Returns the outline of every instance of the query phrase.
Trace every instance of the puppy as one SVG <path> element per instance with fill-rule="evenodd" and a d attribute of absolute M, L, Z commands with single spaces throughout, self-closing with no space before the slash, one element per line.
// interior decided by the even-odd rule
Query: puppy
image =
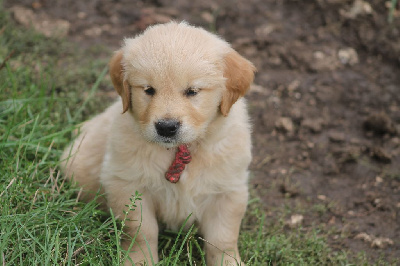
<path fill-rule="evenodd" d="M 129 265 L 158 262 L 158 221 L 165 223 L 171 229 L 178 229 L 191 213 L 188 224 L 197 223 L 200 231 L 206 240 L 206 260 L 208 265 L 236 265 L 241 263 L 237 245 L 239 229 L 248 201 L 248 166 L 251 160 L 251 142 L 249 121 L 244 96 L 254 78 L 255 67 L 232 49 L 228 43 L 205 30 L 182 23 L 170 23 L 150 27 L 143 34 L 131 39 L 126 39 L 123 47 L 115 53 L 109 64 L 111 79 L 122 100 L 115 103 L 104 112 L 94 117 L 83 125 L 80 134 L 71 146 L 66 149 L 62 158 L 62 167 L 67 177 L 77 182 L 83 188 L 85 200 L 91 200 L 97 191 L 106 193 L 102 202 L 121 218 L 136 190 L 143 195 L 137 210 L 129 212 L 126 230 L 132 237 L 137 234 L 134 245 L 130 240 L 122 240 L 123 247 L 127 250 L 131 244 Z"/>

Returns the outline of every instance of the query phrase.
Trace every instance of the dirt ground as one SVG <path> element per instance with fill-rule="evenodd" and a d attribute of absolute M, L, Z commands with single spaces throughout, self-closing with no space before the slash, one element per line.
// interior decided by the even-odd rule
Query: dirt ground
<path fill-rule="evenodd" d="M 255 64 L 258 70 L 254 86 L 248 96 L 254 129 L 254 142 L 251 184 L 261 198 L 269 220 L 288 209 L 287 216 L 300 213 L 304 230 L 318 228 L 321 234 L 327 234 L 330 246 L 336 250 L 346 249 L 354 254 L 364 251 L 372 263 L 380 257 L 389 260 L 400 258 L 400 17 L 399 5 L 395 10 L 392 23 L 388 23 L 388 2 L 373 0 L 366 2 L 359 0 L 240 0 L 196 1 L 174 0 L 152 0 L 144 1 L 110 0 L 77 1 L 69 0 L 5 0 L 6 7 L 22 6 L 32 11 L 32 16 L 39 16 L 41 21 L 49 20 L 51 25 L 61 24 L 67 37 L 85 46 L 101 44 L 117 49 L 124 36 L 132 36 L 154 23 L 162 23 L 171 19 L 184 20 L 216 32 L 232 43 L 233 47 Z"/>

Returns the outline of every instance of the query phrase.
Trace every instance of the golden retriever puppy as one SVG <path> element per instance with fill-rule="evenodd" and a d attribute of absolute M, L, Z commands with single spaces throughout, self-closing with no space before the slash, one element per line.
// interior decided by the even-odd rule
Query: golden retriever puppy
<path fill-rule="evenodd" d="M 228 43 L 205 30 L 182 23 L 173 22 L 151 27 L 135 38 L 125 40 L 123 47 L 110 60 L 110 75 L 115 88 L 122 99 L 83 125 L 79 136 L 63 154 L 63 171 L 83 188 L 85 198 L 90 200 L 101 187 L 105 194 L 104 202 L 120 218 L 136 190 L 143 195 L 137 210 L 129 212 L 126 232 L 132 236 L 139 230 L 126 265 L 158 262 L 158 221 L 165 223 L 170 229 L 178 229 L 190 214 L 189 224 L 197 223 L 200 231 L 206 240 L 206 260 L 208 265 L 236 265 L 241 263 L 237 245 L 240 225 L 248 202 L 248 166 L 251 160 L 251 132 L 245 101 L 242 97 L 249 88 L 254 76 L 255 67 L 232 49 Z M 124 249 L 128 249 L 132 241 L 123 240 Z"/>

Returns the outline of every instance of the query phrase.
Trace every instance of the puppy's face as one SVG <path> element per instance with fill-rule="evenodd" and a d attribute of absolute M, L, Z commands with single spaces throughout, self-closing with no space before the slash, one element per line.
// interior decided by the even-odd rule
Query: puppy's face
<path fill-rule="evenodd" d="M 154 75 L 147 75 L 148 71 L 142 71 L 132 76 L 128 75 L 127 82 L 131 92 L 132 113 L 140 125 L 143 135 L 147 140 L 156 142 L 168 147 L 183 143 L 189 143 L 197 139 L 206 129 L 209 123 L 215 118 L 218 113 L 218 108 L 222 95 L 222 89 L 221 82 L 211 83 L 206 80 L 207 75 L 194 76 L 188 71 L 183 68 L 178 71 L 168 71 L 169 73 Z"/>
<path fill-rule="evenodd" d="M 201 137 L 206 131 L 208 126 L 218 115 L 228 115 L 230 108 L 238 98 L 246 92 L 253 78 L 254 68 L 252 64 L 233 51 L 228 44 L 217 37 L 201 29 L 193 27 L 183 23 L 169 23 L 150 28 L 141 35 L 133 39 L 125 39 L 125 45 L 114 57 L 110 63 L 110 72 L 115 88 L 122 97 L 124 112 L 129 110 L 140 126 L 140 130 L 145 139 L 159 144 L 166 147 L 172 147 L 185 143 L 190 143 Z"/>

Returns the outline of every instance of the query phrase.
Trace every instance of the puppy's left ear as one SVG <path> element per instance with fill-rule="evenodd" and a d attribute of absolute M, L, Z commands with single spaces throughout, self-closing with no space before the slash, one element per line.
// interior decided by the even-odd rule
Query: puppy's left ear
<path fill-rule="evenodd" d="M 256 69 L 252 63 L 239 55 L 236 51 L 233 50 L 227 54 L 225 58 L 225 63 L 224 76 L 226 79 L 226 90 L 223 95 L 220 107 L 221 113 L 225 116 L 227 116 L 233 104 L 241 97 L 247 92 L 254 78 L 254 73 Z"/>
<path fill-rule="evenodd" d="M 122 98 L 123 106 L 123 113 L 124 113 L 130 108 L 131 104 L 130 93 L 129 86 L 125 80 L 124 82 L 123 70 L 122 61 L 123 55 L 121 51 L 119 51 L 115 53 L 115 54 L 112 58 L 109 63 L 109 70 L 111 79 L 115 89 L 121 97 Z"/>

